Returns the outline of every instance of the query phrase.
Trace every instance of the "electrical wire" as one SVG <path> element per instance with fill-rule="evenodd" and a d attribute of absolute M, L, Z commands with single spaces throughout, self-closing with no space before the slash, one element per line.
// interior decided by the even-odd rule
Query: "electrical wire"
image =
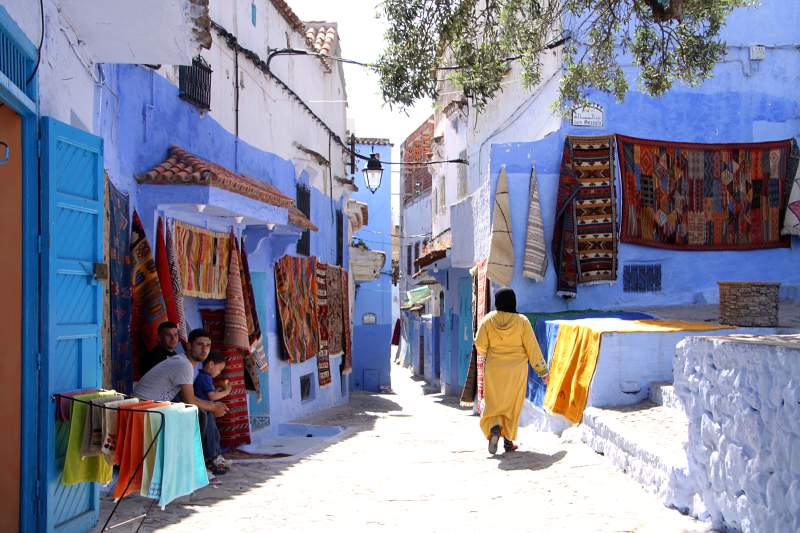
<path fill-rule="evenodd" d="M 35 66 L 33 70 L 29 76 L 26 81 L 26 85 L 30 83 L 36 74 L 39 68 L 41 61 L 41 55 L 45 33 L 45 24 L 44 9 L 43 0 L 40 0 L 41 28 L 41 32 L 39 45 L 37 51 L 37 60 Z"/>

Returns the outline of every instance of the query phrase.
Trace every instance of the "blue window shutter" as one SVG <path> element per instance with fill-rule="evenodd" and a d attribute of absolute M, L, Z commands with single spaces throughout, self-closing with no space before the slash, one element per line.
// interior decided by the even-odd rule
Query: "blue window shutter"
<path fill-rule="evenodd" d="M 40 456 L 46 467 L 42 489 L 46 514 L 43 531 L 87 531 L 95 525 L 99 512 L 99 496 L 97 484 L 89 483 L 65 486 L 60 482 L 69 429 L 67 424 L 55 425 L 55 402 L 50 398 L 54 393 L 101 386 L 101 330 L 103 286 L 94 277 L 95 264 L 103 261 L 104 186 L 103 179 L 103 146 L 102 139 L 50 118 L 43 118 L 42 123 L 42 228 L 44 243 L 42 258 L 42 362 L 41 377 L 42 405 Z"/>

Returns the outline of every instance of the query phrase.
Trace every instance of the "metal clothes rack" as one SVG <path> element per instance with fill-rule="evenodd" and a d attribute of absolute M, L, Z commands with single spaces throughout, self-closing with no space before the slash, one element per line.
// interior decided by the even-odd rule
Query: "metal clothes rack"
<path fill-rule="evenodd" d="M 131 484 L 139 472 L 143 467 L 145 460 L 150 453 L 158 438 L 163 431 L 165 423 L 165 416 L 163 412 L 152 409 L 138 409 L 134 410 L 124 407 L 108 407 L 101 404 L 94 404 L 89 401 L 82 400 L 62 394 L 57 393 L 52 395 L 52 400 L 62 399 L 87 405 L 91 408 L 99 408 L 105 410 L 118 411 L 134 411 L 137 413 L 153 413 L 158 414 L 161 418 L 161 423 L 152 440 L 149 444 L 137 466 L 124 489 L 123 494 L 126 494 Z M 116 502 L 110 514 L 102 527 L 101 532 L 110 530 L 109 525 L 118 508 L 125 496 L 121 496 Z M 156 500 L 153 500 L 144 515 L 136 530 L 137 533 L 141 528 L 154 504 Z M 129 399 L 131 397 L 122 393 L 116 393 Z M 96 392 L 103 392 L 102 388 Z"/>

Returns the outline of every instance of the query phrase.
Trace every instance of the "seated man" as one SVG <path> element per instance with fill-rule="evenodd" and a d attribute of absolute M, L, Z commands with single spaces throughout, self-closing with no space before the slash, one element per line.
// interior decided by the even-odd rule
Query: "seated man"
<path fill-rule="evenodd" d="M 179 342 L 178 326 L 173 322 L 165 321 L 158 326 L 158 343 L 140 362 L 141 375 L 143 376 L 155 366 L 169 357 L 176 355 L 175 349 Z"/>
<path fill-rule="evenodd" d="M 228 410 L 225 404 L 196 398 L 194 392 L 194 367 L 205 360 L 208 356 L 211 346 L 211 341 L 209 333 L 201 329 L 196 329 L 191 332 L 189 336 L 190 349 L 188 354 L 169 357 L 151 369 L 148 373 L 144 375 L 134 388 L 134 396 L 141 399 L 159 401 L 172 401 L 179 392 L 184 403 L 196 405 L 200 410 L 211 413 L 215 416 L 223 416 Z"/>
<path fill-rule="evenodd" d="M 206 359 L 194 382 L 195 397 L 204 400 L 217 401 L 229 395 L 231 391 L 231 386 L 228 380 L 224 380 L 224 386 L 218 388 L 214 384 L 214 380 L 224 370 L 226 363 L 225 357 L 217 353 L 211 353 Z M 203 450 L 207 466 L 213 474 L 218 475 L 226 473 L 228 469 L 220 445 L 220 435 L 215 418 L 211 413 L 201 412 L 200 416 L 205 418 L 205 423 L 201 425 Z"/>

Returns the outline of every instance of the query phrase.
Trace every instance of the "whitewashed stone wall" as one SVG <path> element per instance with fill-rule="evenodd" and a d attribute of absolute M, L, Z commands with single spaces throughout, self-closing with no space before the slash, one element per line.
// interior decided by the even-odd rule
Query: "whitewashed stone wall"
<path fill-rule="evenodd" d="M 692 337 L 678 344 L 674 367 L 675 389 L 689 417 L 689 438 L 688 443 L 689 477 L 695 487 L 696 497 L 705 507 L 706 515 L 716 527 L 751 532 L 800 531 L 800 349 L 761 343 L 748 343 L 711 337 Z"/>

